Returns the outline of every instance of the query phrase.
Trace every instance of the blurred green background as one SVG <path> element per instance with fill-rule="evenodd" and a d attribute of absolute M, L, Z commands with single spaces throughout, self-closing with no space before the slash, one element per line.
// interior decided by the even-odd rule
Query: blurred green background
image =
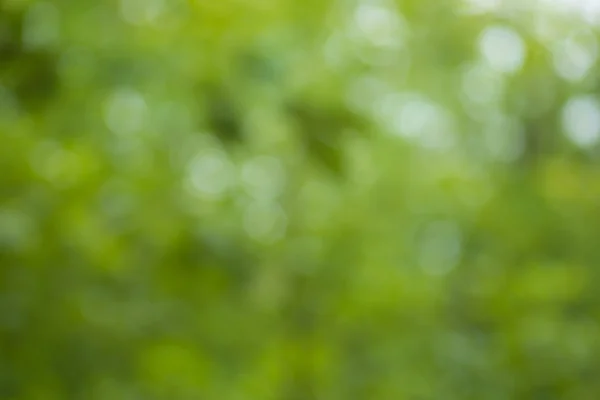
<path fill-rule="evenodd" d="M 600 399 L 600 120 L 598 48 L 600 5 L 597 1 L 311 0 L 55 0 L 1 0 L 0 17 L 0 400 L 155 400 L 168 399 L 253 400 Z"/>

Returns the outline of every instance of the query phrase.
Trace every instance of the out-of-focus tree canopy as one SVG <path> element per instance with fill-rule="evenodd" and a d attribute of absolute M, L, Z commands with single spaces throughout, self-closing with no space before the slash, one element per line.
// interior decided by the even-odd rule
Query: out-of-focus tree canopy
<path fill-rule="evenodd" d="M 147 0 L 67 1 L 1 0 L 0 17 L 0 400 L 200 400 L 370 400 L 557 399 L 594 400 L 600 398 L 600 151 L 598 36 L 600 9 L 594 1 L 310 0 Z"/>

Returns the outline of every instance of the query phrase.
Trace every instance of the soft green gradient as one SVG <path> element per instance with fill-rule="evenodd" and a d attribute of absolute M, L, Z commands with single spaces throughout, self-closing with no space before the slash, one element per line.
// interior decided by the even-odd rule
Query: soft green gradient
<path fill-rule="evenodd" d="M 600 398 L 600 194 L 598 72 L 598 7 L 589 1 L 586 9 L 535 8 L 533 1 L 507 2 L 498 7 L 470 6 L 450 0 L 218 0 L 60 0 L 54 1 L 5 0 L 0 3 L 0 394 L 1 400 L 428 400 L 595 400 Z"/>

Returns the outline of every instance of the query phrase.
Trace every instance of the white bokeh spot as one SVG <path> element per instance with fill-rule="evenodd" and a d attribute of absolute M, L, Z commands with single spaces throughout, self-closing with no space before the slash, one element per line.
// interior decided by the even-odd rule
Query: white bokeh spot
<path fill-rule="evenodd" d="M 587 76 L 588 73 L 597 61 L 598 53 L 597 43 L 593 34 L 586 32 L 587 33 L 569 37 L 558 42 L 553 49 L 553 63 L 556 74 L 568 81 L 575 82 L 580 81 Z"/>
<path fill-rule="evenodd" d="M 575 144 L 580 147 L 588 147 L 597 143 L 600 138 L 600 105 L 597 99 L 591 96 L 580 96 L 569 99 L 562 110 L 562 123 L 563 129 L 567 137 Z"/>
<path fill-rule="evenodd" d="M 377 106 L 376 114 L 380 121 L 388 131 L 397 136 L 403 137 L 427 149 L 446 150 L 454 145 L 455 141 L 454 130 L 454 120 L 447 110 L 418 93 L 395 93 L 384 96 Z"/>
<path fill-rule="evenodd" d="M 519 71 L 522 67 L 524 63 L 526 54 L 526 46 L 523 40 L 519 34 L 511 28 L 503 26 L 488 26 L 481 34 L 479 38 L 479 50 L 484 59 L 491 68 L 499 72 L 511 74 Z"/>
<path fill-rule="evenodd" d="M 397 47 L 401 45 L 401 38 L 400 31 L 402 22 L 398 13 L 382 1 L 365 1 L 358 5 L 354 14 L 354 21 L 359 34 L 373 45 L 381 47 Z"/>
<path fill-rule="evenodd" d="M 224 152 L 217 150 L 211 150 L 202 152 L 194 157 L 190 163 L 188 174 L 188 182 L 193 193 L 205 199 L 219 199 L 224 196 L 234 183 L 234 168 Z"/>
<path fill-rule="evenodd" d="M 485 105 L 497 103 L 503 95 L 504 89 L 504 81 L 502 76 L 492 69 L 485 65 L 472 65 L 465 70 L 462 76 L 461 82 L 462 92 L 470 104 Z"/>

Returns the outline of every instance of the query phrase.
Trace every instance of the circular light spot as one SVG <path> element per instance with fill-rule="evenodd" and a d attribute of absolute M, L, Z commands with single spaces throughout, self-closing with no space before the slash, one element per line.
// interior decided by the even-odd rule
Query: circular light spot
<path fill-rule="evenodd" d="M 406 138 L 426 148 L 442 150 L 447 149 L 454 144 L 453 120 L 450 114 L 443 108 L 418 94 L 397 94 L 387 95 L 379 106 L 379 117 L 392 133 Z"/>
<path fill-rule="evenodd" d="M 575 1 L 566 2 L 568 3 L 567 7 L 572 7 L 578 9 L 579 13 L 583 20 L 589 24 L 596 25 L 600 24 L 600 3 L 596 0 L 579 0 Z"/>
<path fill-rule="evenodd" d="M 504 26 L 490 26 L 483 31 L 479 38 L 479 49 L 482 55 L 491 68 L 499 72 L 506 73 L 514 73 L 521 69 L 525 60 L 526 46 L 520 35 L 512 29 Z"/>
<path fill-rule="evenodd" d="M 354 16 L 354 20 L 361 35 L 373 45 L 383 47 L 398 47 L 401 43 L 401 38 L 399 34 L 400 22 L 399 16 L 391 9 L 381 2 L 370 1 L 359 5 L 356 10 Z"/>
<path fill-rule="evenodd" d="M 582 80 L 593 66 L 597 60 L 598 52 L 596 40 L 594 36 L 588 32 L 587 34 L 570 37 L 559 42 L 553 49 L 553 60 L 554 68 L 557 74 L 564 79 L 569 81 L 576 82 Z"/>
<path fill-rule="evenodd" d="M 145 120 L 147 108 L 144 98 L 140 93 L 132 89 L 121 88 L 115 91 L 106 101 L 104 111 L 105 123 L 110 130 L 117 134 L 131 134 L 139 132 L 143 128 Z"/>
<path fill-rule="evenodd" d="M 427 101 L 420 99 L 415 99 L 405 103 L 400 112 L 399 129 L 398 133 L 402 133 L 410 137 L 417 137 L 425 131 L 432 118 L 435 118 L 436 111 L 433 105 Z"/>
<path fill-rule="evenodd" d="M 223 152 L 217 151 L 209 151 L 198 155 L 191 161 L 189 168 L 189 175 L 188 179 L 193 192 L 205 198 L 214 199 L 218 199 L 224 195 L 233 183 L 233 168 L 226 156 Z"/>
<path fill-rule="evenodd" d="M 479 65 L 475 65 L 467 68 L 462 76 L 462 92 L 466 97 L 469 104 L 487 104 L 499 102 L 503 94 L 504 82 L 501 76 L 495 71 L 485 66 Z"/>
<path fill-rule="evenodd" d="M 562 115 L 562 125 L 566 135 L 573 143 L 580 147 L 588 147 L 595 144 L 600 137 L 600 105 L 594 97 L 590 96 L 578 96 L 570 99 L 563 108 Z"/>

